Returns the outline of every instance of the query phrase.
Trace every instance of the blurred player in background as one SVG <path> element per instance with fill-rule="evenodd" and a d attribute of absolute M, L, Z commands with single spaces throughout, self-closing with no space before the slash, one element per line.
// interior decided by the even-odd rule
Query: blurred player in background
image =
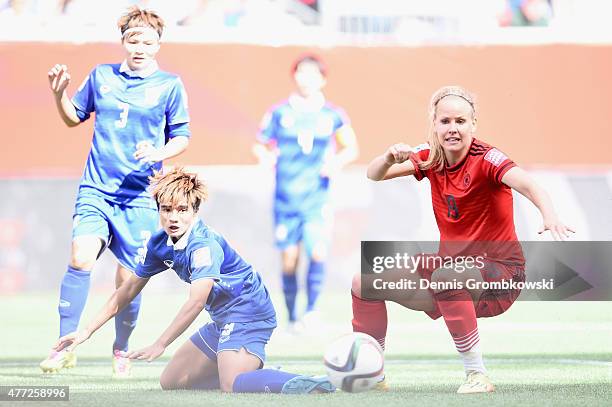
<path fill-rule="evenodd" d="M 227 242 L 224 238 L 198 218 L 199 205 L 207 198 L 207 188 L 196 176 L 177 168 L 164 175 L 158 174 L 153 178 L 152 193 L 158 205 L 162 229 L 154 234 L 148 243 L 144 262 L 138 264 L 137 270 L 114 293 L 101 311 L 84 330 L 61 337 L 55 349 L 59 351 L 67 346 L 71 350 L 89 337 L 140 293 L 151 277 L 172 268 L 179 278 L 190 285 L 189 297 L 169 326 L 152 345 L 129 354 L 130 358 L 151 361 L 162 355 L 167 347 L 187 329 L 205 308 L 213 321 L 200 328 L 176 351 L 160 377 L 161 387 L 166 390 L 181 389 L 220 389 L 225 392 L 259 392 L 292 393 L 330 392 L 336 390 L 325 377 L 318 378 L 293 374 L 274 369 L 261 369 L 265 360 L 265 347 L 276 325 L 276 314 L 267 290 L 260 276 Z"/>
<path fill-rule="evenodd" d="M 326 83 L 326 67 L 317 56 L 307 55 L 297 59 L 292 68 L 296 89 L 287 100 L 271 108 L 264 117 L 254 150 L 261 163 L 275 164 L 276 180 L 274 204 L 275 237 L 277 247 L 281 250 L 282 264 L 282 285 L 288 312 L 290 332 L 299 330 L 296 303 L 298 287 L 296 275 L 302 244 L 308 259 L 308 270 L 306 282 L 308 300 L 303 322 L 307 323 L 313 320 L 316 302 L 322 287 L 331 235 L 333 216 L 329 201 L 329 180 L 343 167 L 357 158 L 358 150 L 355 134 L 344 111 L 326 101 L 322 90 Z"/>
<path fill-rule="evenodd" d="M 147 191 L 148 177 L 161 168 L 163 160 L 178 155 L 186 149 L 190 135 L 186 93 L 179 76 L 159 70 L 155 57 L 160 48 L 160 39 L 164 26 L 163 20 L 154 12 L 140 9 L 136 7 L 120 18 L 118 22 L 126 57 L 122 64 L 105 64 L 96 66 L 78 89 L 71 101 L 65 91 L 72 79 L 65 65 L 55 65 L 47 74 L 60 116 L 68 127 L 77 126 L 95 113 L 94 133 L 92 145 L 78 192 L 73 220 L 73 237 L 70 263 L 62 281 L 59 301 L 60 337 L 76 330 L 87 299 L 90 283 L 90 273 L 99 255 L 108 247 L 119 261 L 115 281 L 117 288 L 135 271 L 136 265 L 144 259 L 146 243 L 157 227 L 158 218 L 155 204 Z M 140 303 L 139 295 L 115 317 L 116 337 L 113 346 L 113 374 L 117 377 L 130 376 L 130 363 L 122 354 L 128 349 L 128 339 L 136 324 Z M 46 373 L 76 366 L 76 355 L 68 351 L 52 352 L 39 366 Z"/>
<path fill-rule="evenodd" d="M 525 260 L 514 227 L 512 188 L 530 200 L 540 211 L 543 221 L 540 233 L 548 230 L 556 240 L 567 238 L 572 230 L 560 221 L 546 192 L 500 150 L 474 138 L 476 127 L 476 111 L 473 97 L 463 88 L 450 86 L 441 88 L 434 94 L 430 105 L 431 127 L 429 142 L 412 149 L 404 144 L 395 144 L 369 164 L 367 177 L 376 181 L 412 175 L 419 181 L 426 177 L 430 180 L 433 208 L 440 234 L 440 256 L 485 255 L 483 266 L 464 269 L 449 267 L 425 267 L 418 270 L 419 274 L 401 273 L 400 277 L 415 280 L 417 290 L 387 290 L 381 295 L 408 308 L 426 312 L 433 319 L 443 317 L 457 349 L 463 360 L 467 381 L 458 389 L 458 393 L 478 393 L 494 391 L 494 386 L 487 377 L 479 344 L 477 317 L 491 317 L 505 312 L 520 294 L 520 290 L 486 290 L 465 288 L 467 280 L 482 281 L 525 281 Z M 384 301 L 364 299 L 369 283 L 362 286 L 362 276 L 356 275 L 353 281 L 353 326 L 355 331 L 368 333 L 384 345 L 387 326 L 387 313 Z M 419 278 L 440 284 L 438 289 L 419 289 Z"/>

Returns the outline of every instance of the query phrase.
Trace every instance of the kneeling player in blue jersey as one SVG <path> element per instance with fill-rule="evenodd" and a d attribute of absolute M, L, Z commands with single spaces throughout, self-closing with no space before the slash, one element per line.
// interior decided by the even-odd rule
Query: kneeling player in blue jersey
<path fill-rule="evenodd" d="M 269 294 L 260 277 L 221 236 L 198 218 L 197 213 L 201 202 L 205 200 L 207 193 L 206 188 L 196 175 L 187 173 L 180 168 L 163 175 L 158 173 L 153 179 L 151 192 L 157 202 L 162 229 L 154 234 L 148 242 L 145 259 L 137 268 L 136 272 L 117 289 L 100 312 L 84 330 L 61 337 L 54 350 L 67 349 L 71 351 L 90 336 L 139 294 L 151 277 L 172 268 L 181 279 L 191 285 L 189 297 L 169 326 L 151 346 L 127 354 L 130 358 L 151 361 L 162 355 L 167 347 L 189 327 L 203 309 L 208 311 L 213 322 L 203 325 L 174 355 L 162 373 L 160 384 L 163 389 L 220 389 L 225 392 L 247 392 L 302 393 L 335 391 L 333 385 L 323 377 L 302 376 L 273 369 L 261 369 L 265 359 L 265 347 L 276 325 L 276 316 Z"/>

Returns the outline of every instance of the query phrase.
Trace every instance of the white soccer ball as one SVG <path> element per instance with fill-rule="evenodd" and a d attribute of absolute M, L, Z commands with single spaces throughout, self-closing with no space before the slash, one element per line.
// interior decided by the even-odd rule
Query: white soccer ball
<path fill-rule="evenodd" d="M 328 346 L 324 356 L 324 362 L 330 382 L 344 391 L 351 392 L 362 392 L 373 388 L 381 378 L 384 368 L 384 356 L 382 347 L 374 338 L 366 334 L 357 332 L 341 336 Z"/>

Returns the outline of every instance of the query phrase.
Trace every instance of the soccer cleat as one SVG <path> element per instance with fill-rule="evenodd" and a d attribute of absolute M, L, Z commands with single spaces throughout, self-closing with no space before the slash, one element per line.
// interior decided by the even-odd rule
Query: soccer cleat
<path fill-rule="evenodd" d="M 457 391 L 458 394 L 467 394 L 482 393 L 495 392 L 495 386 L 491 382 L 489 378 L 485 374 L 475 371 L 471 371 L 468 375 L 465 383 L 460 386 Z"/>
<path fill-rule="evenodd" d="M 290 335 L 297 336 L 303 335 L 305 333 L 306 329 L 302 321 L 290 321 L 287 326 L 286 329 L 286 333 Z"/>
<path fill-rule="evenodd" d="M 373 391 L 386 392 L 390 390 L 390 387 L 385 375 L 382 375 L 379 379 L 379 380 L 372 389 Z"/>
<path fill-rule="evenodd" d="M 39 366 L 44 373 L 56 373 L 63 369 L 67 369 L 72 368 L 76 366 L 77 358 L 75 352 L 70 352 L 66 350 L 63 350 L 58 352 L 52 351 L 46 359 L 41 362 Z"/>
<path fill-rule="evenodd" d="M 322 324 L 322 319 L 319 311 L 313 311 L 309 311 L 305 313 L 302 317 L 301 322 L 303 326 L 305 331 L 310 331 L 316 329 L 320 329 Z"/>
<path fill-rule="evenodd" d="M 131 360 L 123 355 L 126 353 L 118 350 L 115 350 L 113 354 L 113 361 L 112 363 L 113 373 L 112 377 L 119 379 L 127 378 L 131 377 Z"/>
<path fill-rule="evenodd" d="M 284 384 L 281 393 L 286 394 L 298 394 L 321 393 L 331 393 L 336 391 L 336 387 L 328 380 L 326 376 L 298 376 L 291 379 Z"/>

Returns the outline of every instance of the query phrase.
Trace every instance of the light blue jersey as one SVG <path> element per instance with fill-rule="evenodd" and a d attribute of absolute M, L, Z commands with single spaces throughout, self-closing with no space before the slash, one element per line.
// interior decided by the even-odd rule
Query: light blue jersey
<path fill-rule="evenodd" d="M 163 229 L 155 233 L 148 242 L 146 255 L 143 263 L 138 265 L 136 275 L 142 278 L 149 278 L 165 270 L 173 269 L 180 279 L 188 283 L 204 278 L 214 279 L 215 283 L 209 295 L 206 308 L 214 322 L 218 324 L 261 321 L 275 317 L 275 313 L 269 294 L 260 277 L 246 261 L 229 245 L 225 239 L 198 219 L 179 241 L 173 243 Z"/>
<path fill-rule="evenodd" d="M 302 99 L 294 95 L 284 102 L 272 108 L 265 116 L 258 137 L 259 141 L 266 144 L 275 143 L 279 152 L 276 167 L 275 214 L 318 212 L 328 199 L 329 179 L 320 175 L 321 169 L 328 157 L 335 154 L 337 146 L 336 139 L 339 128 L 350 124 L 346 114 L 339 108 L 323 100 L 320 107 L 315 109 L 307 109 L 302 106 Z"/>
<path fill-rule="evenodd" d="M 149 184 L 148 177 L 161 168 L 162 163 L 150 164 L 142 164 L 132 157 L 139 142 L 147 141 L 157 148 L 162 147 L 169 138 L 180 136 L 190 136 L 188 124 L 187 98 L 182 82 L 178 76 L 155 69 L 150 71 L 145 77 L 131 76 L 120 68 L 121 64 L 104 64 L 96 67 L 83 82 L 72 100 L 81 121 L 87 120 L 92 112 L 96 113 L 91 150 L 86 164 L 79 192 L 99 192 L 109 201 L 119 204 L 140 207 L 156 207 L 147 190 Z"/>

